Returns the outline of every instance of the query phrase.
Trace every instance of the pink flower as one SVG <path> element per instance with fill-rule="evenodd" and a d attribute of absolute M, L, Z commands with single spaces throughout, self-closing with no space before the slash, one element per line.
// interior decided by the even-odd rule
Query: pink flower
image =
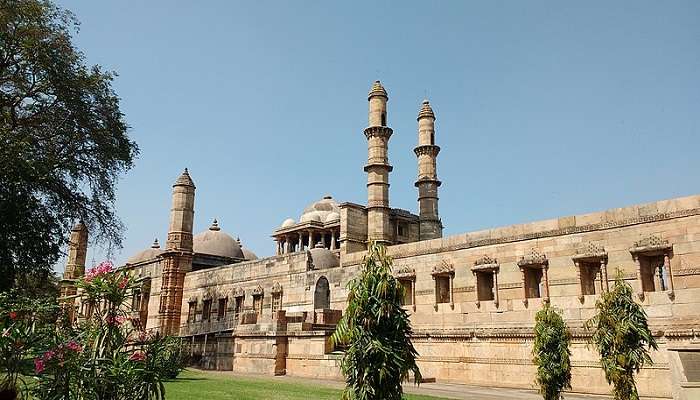
<path fill-rule="evenodd" d="M 13 320 L 15 320 L 17 317 L 17 313 L 13 311 L 12 310 L 9 314 L 9 318 Z"/>
<path fill-rule="evenodd" d="M 129 358 L 129 360 L 134 361 L 139 361 L 137 362 L 143 361 L 146 359 L 146 355 L 141 351 L 137 351 L 133 353 L 132 354 Z"/>
<path fill-rule="evenodd" d="M 129 278 L 128 276 L 124 276 L 124 278 L 119 282 L 118 286 L 120 289 L 124 289 L 128 284 L 129 282 Z"/>
<path fill-rule="evenodd" d="M 49 361 L 56 355 L 55 351 L 51 350 L 47 350 L 42 357 L 44 361 Z"/>
<path fill-rule="evenodd" d="M 124 322 L 128 319 L 123 316 L 119 316 L 107 315 L 106 320 L 107 324 L 112 325 L 118 326 L 124 323 Z"/>
<path fill-rule="evenodd" d="M 44 371 L 45 367 L 45 363 L 42 359 L 38 358 L 34 360 L 35 368 L 35 373 L 40 374 Z"/>
<path fill-rule="evenodd" d="M 90 269 L 85 276 L 85 281 L 89 282 L 95 278 L 105 274 L 113 272 L 113 266 L 112 262 L 108 261 L 102 261 L 99 265 L 95 267 Z"/>
<path fill-rule="evenodd" d="M 78 353 L 82 351 L 82 346 L 76 342 L 75 341 L 71 341 L 65 346 L 69 349 L 77 353 Z"/>

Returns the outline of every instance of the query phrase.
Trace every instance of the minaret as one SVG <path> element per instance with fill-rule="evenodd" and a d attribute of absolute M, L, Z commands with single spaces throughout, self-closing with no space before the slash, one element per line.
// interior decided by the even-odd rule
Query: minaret
<path fill-rule="evenodd" d="M 65 298 L 64 305 L 70 319 L 73 320 L 75 299 L 73 298 L 68 299 L 68 297 L 75 296 L 77 292 L 76 280 L 84 276 L 87 250 L 88 236 L 87 226 L 81 221 L 72 228 L 69 241 L 69 246 L 67 262 L 60 287 L 60 293 L 61 297 Z"/>
<path fill-rule="evenodd" d="M 438 212 L 438 188 L 441 184 L 437 177 L 436 159 L 441 147 L 435 145 L 435 130 L 434 126 L 435 116 L 428 100 L 424 100 L 417 118 L 418 124 L 418 145 L 413 149 L 418 159 L 418 178 L 414 185 L 418 188 L 419 215 L 420 229 L 419 240 L 441 238 L 443 227 Z"/>
<path fill-rule="evenodd" d="M 170 214 L 170 222 L 165 251 L 162 255 L 163 259 L 162 281 L 159 310 L 159 328 L 161 334 L 177 335 L 179 331 L 184 281 L 185 274 L 192 269 L 193 245 L 192 241 L 193 233 L 195 186 L 186 168 L 173 185 L 172 200 L 172 206 Z"/>
<path fill-rule="evenodd" d="M 368 241 L 375 241 L 390 243 L 392 230 L 390 225 L 389 188 L 389 173 L 393 168 L 388 161 L 388 142 L 393 132 L 391 128 L 387 127 L 387 106 L 388 94 L 379 81 L 375 81 L 368 95 L 369 107 L 369 126 L 363 131 L 368 141 L 368 162 L 364 169 L 368 176 L 367 184 L 368 194 L 367 212 L 368 224 Z"/>

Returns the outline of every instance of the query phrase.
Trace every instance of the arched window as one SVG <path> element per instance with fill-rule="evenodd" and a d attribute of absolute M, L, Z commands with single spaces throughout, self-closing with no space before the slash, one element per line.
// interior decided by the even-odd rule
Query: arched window
<path fill-rule="evenodd" d="M 330 309 L 330 291 L 328 279 L 323 276 L 318 279 L 316 284 L 314 296 L 314 309 Z"/>

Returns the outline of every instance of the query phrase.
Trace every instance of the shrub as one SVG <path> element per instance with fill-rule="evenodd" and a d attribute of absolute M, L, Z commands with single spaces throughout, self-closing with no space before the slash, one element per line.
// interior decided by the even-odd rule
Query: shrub
<path fill-rule="evenodd" d="M 540 392 L 545 400 L 560 400 L 562 390 L 571 389 L 571 365 L 570 360 L 571 352 L 569 348 L 571 339 L 571 334 L 561 315 L 547 303 L 536 315 L 536 322 L 534 330 L 533 362 L 537 367 L 536 383 L 540 386 Z"/>
<path fill-rule="evenodd" d="M 586 328 L 593 331 L 590 341 L 599 353 L 601 358 L 601 364 L 608 382 L 614 384 L 612 393 L 615 400 L 638 400 L 639 398 L 634 378 L 634 374 L 639 372 L 643 365 L 653 365 L 649 352 L 650 349 L 658 350 L 658 346 L 648 326 L 646 314 L 641 305 L 634 301 L 632 287 L 622 279 L 621 271 L 619 271 L 613 288 L 610 292 L 603 294 L 596 304 L 597 314 L 586 323 Z"/>
<path fill-rule="evenodd" d="M 420 382 L 421 375 L 415 360 L 417 353 L 410 340 L 411 330 L 408 314 L 401 306 L 404 289 L 391 273 L 391 259 L 387 256 L 383 245 L 373 243 L 363 261 L 360 275 L 349 283 L 348 306 L 331 339 L 334 345 L 346 346 L 346 350 L 342 360 L 342 371 L 345 376 L 347 386 L 343 394 L 343 399 L 362 400 L 397 400 L 402 398 L 402 382 L 408 380 L 411 371 L 416 383 Z"/>

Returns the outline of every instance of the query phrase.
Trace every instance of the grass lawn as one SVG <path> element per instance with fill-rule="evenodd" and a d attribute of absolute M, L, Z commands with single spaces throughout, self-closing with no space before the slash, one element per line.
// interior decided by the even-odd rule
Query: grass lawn
<path fill-rule="evenodd" d="M 189 400 L 193 399 L 216 400 L 294 400 L 300 399 L 307 400 L 321 400 L 328 399 L 338 400 L 340 396 L 340 390 L 323 386 L 314 386 L 307 384 L 287 381 L 282 378 L 266 378 L 240 377 L 231 375 L 208 373 L 195 370 L 186 370 L 180 374 L 176 380 L 166 383 L 166 399 L 171 400 Z M 415 395 L 406 395 L 405 398 L 409 400 L 439 400 L 435 397 Z"/>

